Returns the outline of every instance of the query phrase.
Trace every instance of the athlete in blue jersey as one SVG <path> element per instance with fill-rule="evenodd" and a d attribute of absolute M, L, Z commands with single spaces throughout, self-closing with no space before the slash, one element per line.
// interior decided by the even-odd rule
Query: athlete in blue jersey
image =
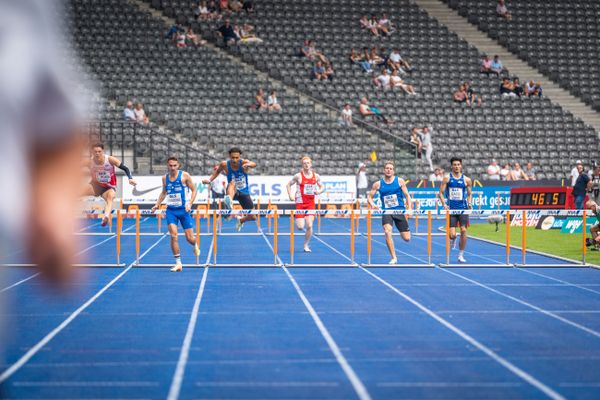
<path fill-rule="evenodd" d="M 171 268 L 171 272 L 178 272 L 182 271 L 182 267 L 179 244 L 178 243 L 178 223 L 182 224 L 187 242 L 194 246 L 194 253 L 197 257 L 200 253 L 193 230 L 194 225 L 190 213 L 192 206 L 197 194 L 197 189 L 193 182 L 189 173 L 179 170 L 180 164 L 177 158 L 172 157 L 167 160 L 168 172 L 162 179 L 163 189 L 157 200 L 156 204 L 152 207 L 152 211 L 157 210 L 165 199 L 167 204 L 166 217 L 169 233 L 171 237 L 171 247 L 175 260 L 175 266 Z M 186 189 L 191 190 L 191 196 L 188 201 L 186 195 Z"/>
<path fill-rule="evenodd" d="M 241 158 L 242 152 L 239 148 L 234 148 L 229 149 L 229 160 L 223 161 L 215 168 L 211 176 L 207 179 L 202 180 L 204 184 L 208 184 L 214 180 L 222 170 L 227 176 L 227 185 L 226 194 L 224 198 L 224 204 L 226 208 L 233 209 L 232 199 L 238 201 L 244 210 L 252 210 L 254 206 L 252 199 L 249 193 L 248 178 L 248 170 L 256 167 L 256 163 Z M 257 216 L 248 214 L 242 217 L 237 217 L 236 229 L 240 231 L 244 223 L 250 220 L 255 220 Z"/>
<path fill-rule="evenodd" d="M 467 210 L 472 208 L 472 181 L 462 173 L 462 159 L 455 157 L 450 160 L 451 164 L 451 173 L 447 176 L 445 176 L 440 186 L 439 198 L 445 210 Z M 450 225 L 449 229 L 452 246 L 454 248 L 456 237 L 456 226 L 460 224 L 461 235 L 459 245 L 458 261 L 465 264 L 464 252 L 467 241 L 467 231 L 469 224 L 469 214 L 462 215 L 450 215 Z"/>
<path fill-rule="evenodd" d="M 395 176 L 395 167 L 393 162 L 387 161 L 384 165 L 384 177 L 372 185 L 372 188 L 367 197 L 367 201 L 373 209 L 380 209 L 372 199 L 378 191 L 379 193 L 383 210 L 406 210 L 408 211 L 412 209 L 412 203 L 410 195 L 406 187 L 405 181 L 401 178 Z M 411 237 L 407 219 L 407 215 L 401 214 L 396 215 L 386 214 L 382 216 L 382 223 L 385 234 L 386 242 L 391 258 L 388 264 L 397 264 L 397 259 L 392 235 L 393 233 L 392 223 L 395 224 L 403 240 L 408 242 Z"/>

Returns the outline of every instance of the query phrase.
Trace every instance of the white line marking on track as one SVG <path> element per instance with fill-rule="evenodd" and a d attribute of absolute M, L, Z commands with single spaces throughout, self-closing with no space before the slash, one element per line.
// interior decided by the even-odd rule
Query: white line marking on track
<path fill-rule="evenodd" d="M 327 343 L 331 351 L 352 385 L 359 399 L 364 400 L 370 400 L 371 397 L 363 383 L 350 365 L 337 344 L 305 295 L 293 276 L 287 268 L 284 265 L 282 268 L 290 280 L 295 289 L 308 311 L 317 327 Z M 269 240 L 261 229 L 261 232 L 264 239 L 273 252 L 275 252 Z M 282 264 L 281 259 L 277 257 L 280 263 Z"/>
<path fill-rule="evenodd" d="M 537 272 L 532 271 L 522 268 L 516 268 L 517 270 L 531 274 L 546 278 L 547 279 L 558 282 L 563 284 L 581 289 L 590 292 L 597 294 L 600 294 L 600 291 L 598 291 L 573 283 L 566 281 L 553 277 Z"/>
<path fill-rule="evenodd" d="M 412 304 L 434 319 L 442 325 L 456 334 L 476 348 L 480 350 L 506 369 L 538 389 L 552 399 L 564 399 L 564 397 L 534 377 L 502 357 L 486 346 L 428 308 L 404 293 L 391 284 L 365 268 L 359 267 L 362 270 L 374 278 Z"/>
<path fill-rule="evenodd" d="M 280 387 L 284 388 L 293 387 L 339 387 L 339 382 L 305 381 L 275 382 L 239 381 L 224 382 L 216 381 L 197 381 L 194 385 L 204 387 L 230 387 L 275 388 Z"/>
<path fill-rule="evenodd" d="M 487 355 L 495 361 L 511 372 L 538 389 L 549 397 L 556 400 L 564 400 L 564 397 L 534 377 L 502 357 L 489 348 L 478 341 L 428 308 L 404 293 L 391 284 L 365 268 L 359 266 L 359 268 L 387 287 L 444 326 Z"/>
<path fill-rule="evenodd" d="M 432 381 L 434 382 L 383 382 L 377 383 L 377 386 L 382 387 L 402 387 L 406 388 L 410 387 L 429 388 L 491 388 L 514 387 L 520 387 L 524 385 L 520 382 L 438 382 Z"/>
<path fill-rule="evenodd" d="M 112 239 L 116 238 L 116 234 L 114 234 L 114 235 L 100 242 L 90 246 L 87 248 L 75 254 L 75 256 L 78 256 L 90 250 L 107 242 Z M 122 231 L 126 232 L 130 230 L 136 226 L 132 224 L 132 226 Z M 149 218 L 149 217 L 145 218 L 140 222 L 143 222 Z"/>
<path fill-rule="evenodd" d="M 209 268 L 205 266 L 203 273 L 191 314 L 187 329 L 180 352 L 178 362 L 173 377 L 167 398 L 169 400 L 175 400 L 179 398 L 189 354 L 198 316 L 200 306 L 206 283 Z M 208 264 L 212 252 L 209 250 L 206 263 Z M 210 250 L 212 249 L 213 241 L 211 240 Z"/>
<path fill-rule="evenodd" d="M 75 311 L 66 319 L 49 333 L 28 351 L 16 362 L 0 374 L 0 384 L 9 378 L 25 364 L 48 343 L 73 321 L 78 316 L 93 303 L 133 267 L 134 263 L 132 262 L 119 274 Z M 161 236 L 158 240 L 141 255 L 140 259 L 146 255 L 151 250 L 163 240 L 166 236 Z"/>
<path fill-rule="evenodd" d="M 494 293 L 514 301 L 520 304 L 535 310 L 543 314 L 558 320 L 566 324 L 581 330 L 594 336 L 600 338 L 600 333 L 592 329 L 586 327 L 575 322 L 560 316 L 552 312 L 534 305 L 530 303 L 495 289 L 489 286 L 455 272 L 442 268 L 444 272 L 448 273 L 467 281 L 475 284 Z"/>
<path fill-rule="evenodd" d="M 11 386 L 26 387 L 158 387 L 160 383 L 151 381 L 47 381 L 43 382 L 27 381 L 15 381 Z"/>
<path fill-rule="evenodd" d="M 32 275 L 13 284 L 0 290 L 0 293 L 2 293 L 25 282 L 38 276 L 40 274 L 39 272 Z"/>

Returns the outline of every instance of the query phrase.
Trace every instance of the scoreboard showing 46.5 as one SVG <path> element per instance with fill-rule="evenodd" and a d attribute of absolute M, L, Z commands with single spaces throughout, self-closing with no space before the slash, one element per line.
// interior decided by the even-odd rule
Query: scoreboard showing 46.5
<path fill-rule="evenodd" d="M 570 188 L 564 187 L 529 187 L 527 188 L 513 188 L 510 192 L 510 208 L 513 209 L 567 209 L 567 196 Z"/>

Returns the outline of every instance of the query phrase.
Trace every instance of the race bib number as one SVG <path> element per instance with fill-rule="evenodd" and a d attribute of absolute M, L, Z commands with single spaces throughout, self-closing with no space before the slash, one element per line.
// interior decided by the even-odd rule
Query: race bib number
<path fill-rule="evenodd" d="M 183 204 L 181 196 L 179 193 L 175 193 L 177 194 L 168 194 L 166 200 L 166 202 L 168 206 L 177 207 L 181 207 Z"/>
<path fill-rule="evenodd" d="M 464 200 L 463 199 L 463 189 L 461 188 L 449 188 L 449 200 L 458 201 Z"/>
<path fill-rule="evenodd" d="M 240 190 L 246 188 L 246 178 L 244 177 L 235 177 L 234 179 L 234 183 L 236 187 L 236 189 Z"/>
<path fill-rule="evenodd" d="M 384 204 L 385 208 L 391 208 L 398 207 L 399 205 L 398 198 L 396 194 L 392 195 L 388 195 L 383 197 Z"/>
<path fill-rule="evenodd" d="M 99 183 L 104 184 L 109 184 L 111 181 L 111 175 L 109 172 L 105 171 L 98 171 L 96 174 L 96 179 Z"/>
<path fill-rule="evenodd" d="M 307 195 L 315 195 L 317 190 L 317 185 L 311 184 L 305 184 L 304 187 L 304 194 Z"/>

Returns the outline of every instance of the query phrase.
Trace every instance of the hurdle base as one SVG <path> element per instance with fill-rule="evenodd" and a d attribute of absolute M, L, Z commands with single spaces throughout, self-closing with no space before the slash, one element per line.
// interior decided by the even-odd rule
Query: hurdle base
<path fill-rule="evenodd" d="M 356 268 L 360 265 L 356 263 L 352 264 L 329 264 L 301 263 L 288 263 L 284 264 L 285 267 L 294 268 Z"/>
<path fill-rule="evenodd" d="M 274 263 L 268 264 L 238 264 L 228 263 L 220 264 L 222 263 L 219 263 L 215 264 L 207 264 L 207 267 L 214 268 L 279 268 L 283 266 L 283 264 L 272 264 Z"/>
<path fill-rule="evenodd" d="M 140 264 L 134 264 L 133 267 L 136 268 L 172 268 L 174 265 L 174 263 L 167 264 L 153 263 L 142 263 Z M 206 267 L 206 264 L 182 264 L 183 269 L 184 268 L 202 268 Z"/>
<path fill-rule="evenodd" d="M 361 267 L 368 268 L 383 268 L 381 267 L 389 268 L 433 268 L 437 265 L 431 263 L 425 264 L 421 264 L 413 263 L 415 264 L 399 263 L 395 264 L 381 263 L 382 264 L 373 263 L 369 264 L 365 263 L 364 264 L 360 264 Z"/>
<path fill-rule="evenodd" d="M 513 268 L 515 264 L 479 264 L 459 263 L 452 263 L 448 264 L 444 263 L 441 263 L 437 265 L 441 268 Z"/>
<path fill-rule="evenodd" d="M 598 267 L 591 264 L 574 263 L 566 264 L 568 263 L 562 264 L 551 264 L 513 264 L 517 268 L 581 268 Z"/>

